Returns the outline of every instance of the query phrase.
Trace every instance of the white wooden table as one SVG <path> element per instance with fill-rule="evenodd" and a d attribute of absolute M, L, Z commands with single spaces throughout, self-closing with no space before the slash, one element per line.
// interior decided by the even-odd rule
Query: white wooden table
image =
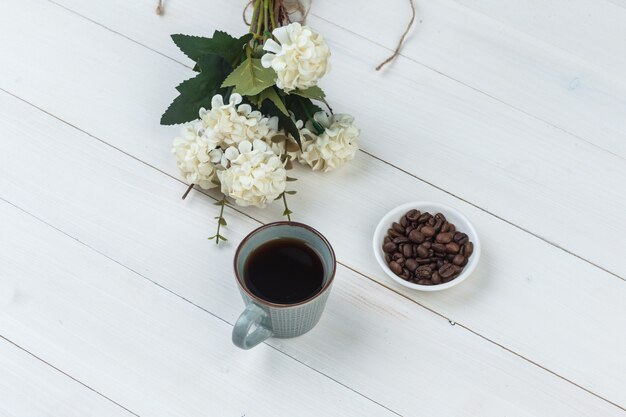
<path fill-rule="evenodd" d="M 194 191 L 186 201 L 169 146 L 179 127 L 159 127 L 158 119 L 175 94 L 174 85 L 191 75 L 190 64 L 169 39 L 171 33 L 211 34 L 216 27 L 236 34 L 246 30 L 241 21 L 242 0 L 168 0 L 164 17 L 154 15 L 154 0 L 2 0 L 0 30 L 0 416 L 164 416 L 446 416 L 626 416 L 626 0 L 416 0 L 418 19 L 400 58 L 379 74 L 373 67 L 389 54 L 409 17 L 407 1 L 314 1 L 309 23 L 325 35 L 333 51 L 333 71 L 322 81 L 335 109 L 354 114 L 362 129 L 361 149 L 352 165 L 327 176 L 299 170 L 298 194 L 290 201 L 296 219 L 318 228 L 334 244 L 340 264 L 334 290 L 321 323 L 310 333 L 294 340 L 272 340 L 248 352 L 233 347 L 229 333 L 243 306 L 230 269 L 236 243 L 259 224 L 280 219 L 279 204 L 264 210 L 227 210 L 229 244 L 218 247 L 206 239 L 214 230 L 214 195 Z M 375 263 L 369 244 L 375 223 L 388 209 L 410 200 L 434 200 L 457 207 L 475 223 L 483 240 L 483 255 L 476 273 L 460 286 L 440 293 L 414 293 L 392 283 Z"/>

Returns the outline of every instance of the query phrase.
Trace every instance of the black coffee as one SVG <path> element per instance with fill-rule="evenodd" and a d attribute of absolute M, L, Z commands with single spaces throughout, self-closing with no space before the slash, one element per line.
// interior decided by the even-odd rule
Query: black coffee
<path fill-rule="evenodd" d="M 279 304 L 291 304 L 307 300 L 319 292 L 323 286 L 324 270 L 322 261 L 317 253 L 310 247 L 302 241 L 289 238 L 282 238 L 267 242 L 253 251 L 250 255 L 244 267 L 244 280 L 246 285 L 251 292 L 262 299 Z"/>

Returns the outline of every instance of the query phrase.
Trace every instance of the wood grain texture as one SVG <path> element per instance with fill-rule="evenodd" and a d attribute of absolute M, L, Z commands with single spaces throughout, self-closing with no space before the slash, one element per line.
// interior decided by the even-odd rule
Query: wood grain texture
<path fill-rule="evenodd" d="M 350 266 L 383 282 L 387 282 L 369 256 L 369 239 L 374 225 L 386 210 L 408 198 L 432 199 L 457 205 L 475 221 L 487 245 L 487 254 L 473 286 L 465 285 L 435 297 L 404 292 L 419 302 L 579 384 L 623 404 L 624 365 L 616 353 L 624 347 L 624 337 L 614 337 L 611 329 L 623 327 L 623 283 L 569 256 L 482 212 L 362 154 L 354 164 L 343 171 L 328 176 L 301 173 L 300 194 L 293 204 L 299 219 L 313 224 L 327 233 L 337 248 L 341 260 Z M 160 101 L 168 101 L 162 84 L 173 85 L 186 74 L 185 69 L 119 37 L 54 7 L 45 10 L 56 19 L 61 19 L 68 31 L 85 33 L 91 42 L 101 45 L 97 54 L 84 49 L 84 43 L 69 36 L 60 38 L 59 43 L 70 44 L 70 48 L 83 51 L 83 68 L 70 78 L 61 77 L 56 84 L 43 88 L 47 76 L 35 67 L 23 68 L 32 82 L 22 88 L 23 82 L 14 83 L 27 98 L 124 150 L 171 174 L 176 175 L 169 150 L 170 139 L 158 140 L 167 131 L 174 133 L 175 129 L 158 129 L 152 120 L 160 110 Z M 139 270 L 150 269 L 149 261 L 152 249 L 144 248 L 144 230 L 133 228 L 124 232 L 136 239 L 133 256 L 128 253 L 128 238 L 110 237 L 115 245 L 101 239 L 102 223 L 115 230 L 116 219 L 104 212 L 97 222 L 97 228 L 84 231 L 74 228 L 73 232 L 116 259 Z M 62 203 L 52 202 L 43 208 L 28 187 L 11 186 L 5 190 L 25 207 L 48 219 L 63 219 L 63 213 L 52 210 Z M 192 299 L 202 299 L 204 291 L 183 280 L 173 279 L 177 271 L 172 264 L 169 269 L 155 272 L 168 287 Z M 597 302 L 576 321 L 570 321 L 571 314 L 580 310 L 580 300 L 597 293 L 599 299 L 607 298 L 607 303 Z M 582 331 L 588 334 L 591 342 L 562 356 L 561 350 L 576 339 Z M 263 212 L 247 211 L 263 221 L 278 219 L 280 211 L 277 206 Z M 100 207 L 108 207 L 112 201 L 83 207 L 83 218 L 89 218 Z M 199 240 L 197 257 L 188 258 L 191 264 L 204 255 L 203 240 Z M 81 92 L 96 75 L 96 91 Z M 138 68 L 158 68 L 169 71 L 145 74 Z M 71 158 L 58 168 L 60 174 L 72 164 Z M 576 365 L 582 361 L 591 361 L 592 366 L 582 368 Z M 95 108 L 87 108 L 79 104 L 90 100 Z M 128 215 L 134 218 L 143 212 L 133 209 Z M 596 355 L 597 350 L 605 347 L 607 354 Z M 179 189 L 168 198 L 178 200 Z M 54 195 L 44 189 L 43 195 L 55 199 Z M 210 225 L 207 221 L 205 237 L 210 234 Z M 106 71 L 98 71 L 97 66 L 105 65 Z M 558 295 L 559 301 L 555 308 L 552 304 Z M 103 59 L 107 50 L 111 59 Z M 63 90 L 77 95 L 63 95 Z M 94 65 L 85 72 L 85 65 Z M 184 204 L 198 204 L 191 200 Z M 124 182 L 123 174 L 117 181 Z M 170 78 L 161 81 L 164 74 Z"/>
<path fill-rule="evenodd" d="M 494 2 L 445 0 L 430 2 L 415 0 L 418 7 L 418 20 L 402 50 L 402 56 L 443 74 L 613 153 L 626 159 L 626 118 L 622 117 L 626 109 L 626 85 L 620 74 L 606 70 L 608 66 L 599 64 L 592 56 L 599 52 L 620 60 L 626 50 L 626 38 L 618 33 L 625 31 L 626 13 L 620 12 L 611 17 L 610 30 L 598 23 L 610 7 L 599 2 L 572 1 L 566 2 Z M 389 0 L 383 8 L 375 2 L 362 2 L 359 13 L 352 13 L 352 2 L 317 2 L 312 9 L 312 15 L 339 25 L 388 48 L 393 48 L 403 29 L 398 23 L 399 16 L 408 21 L 408 7 L 405 0 Z M 546 27 L 568 41 L 569 46 L 549 43 L 555 38 L 549 35 L 543 36 L 532 27 L 542 21 Z M 588 41 L 595 36 L 606 38 L 595 47 L 583 53 L 576 45 Z M 501 13 L 507 13 L 506 21 L 497 17 Z"/>
<path fill-rule="evenodd" d="M 0 338 L 0 416 L 7 417 L 42 416 L 77 417 L 133 417 L 133 414 L 39 360 L 5 340 Z M 9 303 L 8 299 L 13 297 L 0 291 L 0 308 L 6 307 Z M 2 285 L 2 290 L 7 290 L 6 286 Z"/>
<path fill-rule="evenodd" d="M 0 262 L 12 275 L 26 278 L 8 283 L 29 302 L 11 304 L 0 324 L 2 333 L 140 414 L 193 415 L 211 403 L 235 403 L 235 381 L 240 389 L 280 401 L 289 398 L 286 408 L 307 403 L 298 393 L 285 394 L 285 385 L 299 379 L 299 371 L 266 347 L 243 353 L 229 344 L 230 327 L 215 317 L 232 324 L 243 307 L 232 279 L 231 262 L 235 244 L 259 223 L 229 209 L 228 245 L 217 247 L 207 240 L 214 201 L 196 193 L 188 202 L 179 200 L 180 183 L 4 94 L 0 99 L 3 114 L 21 114 L 2 120 L 2 128 L 11 138 L 28 137 L 15 148 L 3 147 L 0 195 L 72 237 L 50 229 L 3 203 L 3 235 L 23 237 L 0 248 Z M 626 415 L 625 412 L 464 329 L 369 280 L 340 265 L 327 312 L 317 328 L 302 338 L 269 341 L 276 349 L 402 415 L 511 415 L 518 416 Z M 28 155 L 29 163 L 41 166 L 48 159 L 43 176 L 24 173 L 20 155 Z M 260 372 L 276 372 L 275 387 L 261 377 Z M 246 402 L 257 415 L 265 415 L 269 410 Z M 477 279 L 473 285 L 484 290 L 492 284 Z M 161 288 L 169 289 L 202 308 L 187 303 Z M 56 146 L 66 151 L 51 159 L 47 158 Z M 479 297 L 464 304 L 465 310 L 482 302 Z M 250 386 L 239 386 L 246 374 L 251 379 Z M 25 262 L 37 254 L 38 263 Z M 344 414 L 358 415 L 351 407 Z M 38 278 L 45 270 L 46 282 Z M 106 260 L 94 250 L 116 261 Z M 328 227 L 318 223 L 325 234 Z"/>
<path fill-rule="evenodd" d="M 621 245 L 620 234 L 626 230 L 626 219 L 621 214 L 626 206 L 622 190 L 614 185 L 626 183 L 626 166 L 624 160 L 531 117 L 413 62 L 401 59 L 383 77 L 369 67 L 384 50 L 357 36 L 322 21 L 315 24 L 329 39 L 334 52 L 333 73 L 324 80 L 324 87 L 331 92 L 335 110 L 352 112 L 363 129 L 362 148 L 441 188 L 501 217 L 622 277 L 626 276 L 626 264 L 607 249 Z M 9 80 L 19 78 L 29 82 L 7 82 L 1 86 L 108 141 L 154 166 L 172 166 L 167 153 L 168 141 L 161 142 L 162 147 L 147 143 L 144 137 L 162 138 L 175 131 L 137 123 L 150 113 L 150 121 L 165 108 L 173 95 L 164 88 L 190 76 L 191 72 L 122 38 L 45 3 L 44 10 L 66 23 L 60 28 L 53 25 L 47 15 L 42 14 L 37 31 L 22 41 L 28 48 L 18 48 L 10 44 L 2 46 L 19 58 L 0 72 Z M 186 3 L 173 10 L 157 25 L 154 16 L 144 13 L 144 7 L 121 1 L 106 5 L 110 10 L 126 10 L 119 17 L 109 12 L 97 16 L 100 22 L 120 31 L 140 26 L 148 33 L 138 41 L 146 44 L 152 38 L 172 51 L 176 48 L 166 37 L 173 32 L 207 33 L 204 15 L 185 13 L 190 9 L 206 9 L 206 14 L 224 16 L 224 30 L 241 31 L 238 3 L 216 1 L 206 5 Z M 48 43 L 49 62 L 63 56 L 48 69 L 59 81 L 52 87 L 47 81 L 50 73 L 39 70 L 31 56 L 24 51 Z M 82 104 L 98 93 L 105 95 L 102 102 L 93 103 L 89 112 Z M 115 111 L 115 123 L 102 123 L 99 115 Z M 352 92 L 361 90 L 368 85 L 367 94 L 354 101 Z M 19 25 L 19 11 L 3 26 Z M 90 6 L 81 2 L 80 12 L 88 13 Z M 68 51 L 82 50 L 80 60 Z M 95 85 L 95 91 L 83 90 L 83 85 Z M 37 19 L 29 13 L 24 13 L 23 20 Z M 81 31 L 90 35 L 77 38 L 73 34 Z M 170 56 L 182 59 L 182 54 L 171 52 Z M 69 68 L 73 76 L 64 78 Z M 393 92 L 410 91 L 407 95 Z M 616 233 L 603 233 L 609 228 Z M 65 94 L 63 102 L 56 98 Z"/>
<path fill-rule="evenodd" d="M 0 284 L 2 291 L 14 293 L 0 311 L 0 332 L 6 337 L 141 416 L 187 417 L 213 415 L 246 416 L 270 416 L 295 414 L 308 416 L 331 415 L 359 415 L 394 416 L 392 412 L 266 345 L 247 352 L 236 348 L 230 340 L 230 325 L 99 254 L 73 239 L 2 201 L 0 205 L 0 214 L 4 220 L 0 228 L 4 236 L 23 236 L 19 239 L 0 241 L 0 259 L 5 277 Z M 230 302 L 238 307 L 243 303 L 233 298 Z M 65 417 L 61 409 L 51 414 Z"/>

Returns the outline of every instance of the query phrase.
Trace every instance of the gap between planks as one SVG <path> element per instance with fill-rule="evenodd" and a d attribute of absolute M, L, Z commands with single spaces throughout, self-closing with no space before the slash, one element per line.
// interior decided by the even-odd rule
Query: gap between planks
<path fill-rule="evenodd" d="M 626 408 L 555 372 L 503 345 L 494 341 L 463 324 L 452 320 L 443 314 L 416 301 L 378 281 L 367 274 L 338 261 L 337 263 L 348 269 L 369 280 L 375 284 L 404 298 L 435 315 L 447 321 L 453 326 L 457 325 L 478 337 L 549 373 L 566 382 L 626 412 Z M 1 200 L 95 252 L 114 262 L 124 268 L 164 290 L 231 326 L 233 324 L 177 293 L 160 284 L 84 242 L 8 200 L 0 196 Z M 0 87 L 0 91 L 46 114 L 64 124 L 156 171 L 186 186 L 182 180 L 128 153 L 82 129 Z M 366 152 L 362 152 L 391 166 L 399 171 L 440 190 L 479 209 L 484 212 L 505 222 L 529 234 L 618 278 L 624 280 L 623 278 L 594 264 L 593 263 L 554 244 L 471 203 L 391 164 Z M 269 347 L 361 396 L 395 414 L 400 414 L 316 369 L 272 345 L 264 342 Z M 233 206 L 227 205 L 231 209 L 261 225 L 265 223 Z M 204 190 L 194 189 L 212 200 L 219 200 Z"/>
<path fill-rule="evenodd" d="M 418 60 L 399 52 L 397 57 L 401 57 L 410 61 L 442 76 L 458 84 L 470 89 L 503 105 L 520 113 L 532 118 L 586 143 L 593 147 L 609 154 L 622 160 L 626 160 L 626 158 L 585 138 L 547 120 L 526 111 L 497 97 L 483 91 L 475 87 L 449 75 Z M 134 43 L 187 68 L 192 70 L 192 67 L 172 57 L 107 26 L 97 21 L 53 0 L 46 0 L 50 3 L 90 22 Z M 392 52 L 395 50 L 385 45 L 375 41 L 314 13 L 308 13 L 316 18 L 349 33 L 374 45 Z M 530 233 L 560 249 L 561 247 L 532 233 Z M 456 196 L 438 187 L 435 187 L 455 197 Z M 614 275 L 615 274 L 600 267 L 600 268 Z M 574 255 L 585 261 L 585 259 L 577 255 Z M 598 266 L 590 262 L 591 265 Z M 419 18 L 418 22 L 423 21 Z M 393 61 L 389 65 L 393 65 Z M 566 250 L 567 253 L 572 253 Z"/>
<path fill-rule="evenodd" d="M 198 304 L 173 291 L 104 253 L 39 217 L 31 213 L 19 206 L 1 196 L 0 200 L 29 216 L 41 223 L 53 229 L 83 246 L 95 253 L 100 255 L 132 273 L 138 277 L 147 281 L 156 286 L 160 289 L 180 299 L 232 327 L 235 325 Z M 277 352 L 287 357 L 326 378 L 392 413 L 401 417 L 402 415 L 377 401 L 313 367 L 293 356 L 266 342 L 262 343 Z M 58 368 L 18 345 L 4 336 L 0 334 L 1 338 L 21 349 L 37 359 L 48 365 L 89 389 L 121 407 L 125 410 L 139 417 L 142 417 L 101 393 Z M 261 224 L 258 220 L 252 218 L 244 213 L 239 213 Z M 593 395 L 603 400 L 603 398 L 591 393 Z M 215 199 L 212 197 L 207 195 L 208 198 Z"/>
<path fill-rule="evenodd" d="M 133 415 L 138 417 L 142 417 L 141 416 L 107 396 L 98 391 L 57 367 L 24 348 L 11 340 L 0 334 L 0 339 L 5 341 L 29 355 L 34 359 L 44 364 L 84 387 L 89 390 L 120 408 Z M 8 202 L 0 197 L 1 200 L 6 202 L 12 206 L 33 217 L 34 217 L 20 208 Z"/>
<path fill-rule="evenodd" d="M 426 184 L 474 207 L 483 212 L 516 228 L 580 260 L 621 280 L 626 281 L 626 278 L 583 257 L 538 234 L 520 226 L 502 217 L 431 182 L 425 180 L 363 149 L 359 149 L 359 151 L 384 163 L 391 167 L 412 177 Z M 523 110 L 483 91 L 450 76 L 419 61 L 400 53 L 399 56 L 447 78 L 476 92 L 500 103 L 516 111 L 557 129 L 598 149 L 622 160 L 626 160 L 625 158 L 583 138 L 561 127 Z M 176 59 L 134 39 L 110 28 L 97 21 L 52 0 L 48 0 L 48 2 L 123 38 L 128 40 L 186 68 L 192 69 L 192 67 Z M 315 17 L 336 27 L 379 47 L 392 51 L 392 49 L 363 36 L 315 14 L 311 13 Z M 44 110 L 26 101 L 5 89 L 0 88 L 3 91 L 45 112 Z M 138 161 L 143 161 L 107 143 L 106 144 Z M 59 119 L 63 122 L 95 138 L 95 137 L 63 120 Z M 259 221 L 253 218 L 229 205 L 233 209 L 247 216 L 256 221 Z M 170 175 L 153 166 L 146 164 L 151 167 L 171 177 Z M 50 113 L 46 112 L 53 117 L 58 118 Z M 106 142 L 96 137 L 105 144 Z"/>

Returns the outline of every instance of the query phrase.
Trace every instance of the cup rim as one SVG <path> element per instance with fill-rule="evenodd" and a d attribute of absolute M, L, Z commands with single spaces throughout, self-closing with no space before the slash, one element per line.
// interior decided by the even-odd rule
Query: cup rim
<path fill-rule="evenodd" d="M 278 221 L 265 224 L 251 231 L 239 244 L 236 250 L 233 263 L 236 280 L 240 288 L 242 288 L 250 298 L 260 304 L 274 308 L 287 308 L 296 307 L 311 302 L 323 294 L 331 285 L 334 280 L 337 267 L 335 252 L 329 241 L 318 231 L 314 228 L 303 223 L 290 221 Z M 243 278 L 239 273 L 237 266 L 237 262 L 241 250 L 245 243 L 254 235 L 266 229 L 276 226 L 283 226 L 283 225 L 303 228 L 313 233 L 319 237 L 329 249 L 332 262 L 332 269 L 329 278 L 320 291 L 311 297 L 298 303 L 286 304 L 281 304 L 272 302 L 259 297 L 252 293 L 243 282 Z"/>

